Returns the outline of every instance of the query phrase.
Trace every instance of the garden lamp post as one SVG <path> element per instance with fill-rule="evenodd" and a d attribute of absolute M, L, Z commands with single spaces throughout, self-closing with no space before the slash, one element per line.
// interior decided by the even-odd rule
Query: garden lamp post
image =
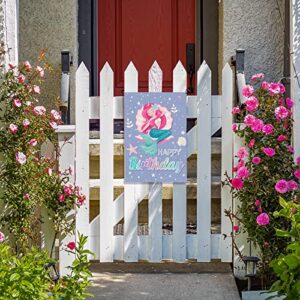
<path fill-rule="evenodd" d="M 49 273 L 50 279 L 54 281 L 55 282 L 57 282 L 59 280 L 60 276 L 58 271 L 57 270 L 54 262 L 50 262 L 46 267 L 46 270 L 49 270 Z"/>
<path fill-rule="evenodd" d="M 260 259 L 258 257 L 254 256 L 245 256 L 244 255 L 243 260 L 245 264 L 245 275 L 248 279 L 248 291 L 252 290 L 251 289 L 251 279 L 256 276 L 257 269 L 257 265 Z"/>

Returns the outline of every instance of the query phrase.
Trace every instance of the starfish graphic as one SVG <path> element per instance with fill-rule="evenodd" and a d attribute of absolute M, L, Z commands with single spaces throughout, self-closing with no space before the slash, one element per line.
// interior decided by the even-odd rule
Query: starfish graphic
<path fill-rule="evenodd" d="M 127 147 L 128 152 L 129 150 L 129 155 L 136 154 L 137 154 L 137 146 L 133 146 L 131 143 L 128 149 Z"/>

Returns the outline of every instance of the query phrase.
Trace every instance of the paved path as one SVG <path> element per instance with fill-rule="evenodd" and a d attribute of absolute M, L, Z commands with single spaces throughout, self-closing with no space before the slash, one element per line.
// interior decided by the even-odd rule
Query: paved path
<path fill-rule="evenodd" d="M 129 300 L 142 299 L 169 300 L 236 300 L 240 299 L 235 283 L 234 276 L 230 273 L 209 273 L 205 274 L 191 273 L 186 274 L 162 273 L 120 273 L 98 272 L 94 273 L 93 286 L 90 290 L 96 300 L 100 299 Z"/>

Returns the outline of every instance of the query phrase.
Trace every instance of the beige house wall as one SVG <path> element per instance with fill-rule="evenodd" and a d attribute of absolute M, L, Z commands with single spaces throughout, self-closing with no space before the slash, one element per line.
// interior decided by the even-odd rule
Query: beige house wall
<path fill-rule="evenodd" d="M 220 19 L 224 23 L 220 25 L 223 27 L 223 39 L 221 42 L 221 49 L 223 58 L 220 61 L 223 65 L 230 60 L 230 57 L 235 54 L 236 49 L 241 48 L 246 50 L 245 61 L 245 73 L 247 80 L 254 73 L 262 72 L 266 74 L 267 80 L 272 80 L 277 81 L 281 79 L 283 75 L 284 47 L 284 26 L 280 18 L 279 12 L 277 8 L 277 1 L 273 0 L 220 0 Z M 284 0 L 278 0 L 283 17 L 284 18 Z"/>
<path fill-rule="evenodd" d="M 74 64 L 71 68 L 71 103 L 74 104 L 74 73 L 77 68 L 78 47 L 77 36 L 77 0 L 36 0 L 32 1 L 26 0 L 19 0 L 19 45 L 20 51 L 19 58 L 20 62 L 27 60 L 33 63 L 35 62 L 40 50 L 44 48 L 48 48 L 47 56 L 47 60 L 54 68 L 53 72 L 47 74 L 45 78 L 45 83 L 42 87 L 42 92 L 40 100 L 46 107 L 50 108 L 54 106 L 56 97 L 60 95 L 61 56 L 61 49 L 69 49 L 73 56 Z M 71 106 L 72 116 L 72 120 L 74 123 L 74 105 Z"/>

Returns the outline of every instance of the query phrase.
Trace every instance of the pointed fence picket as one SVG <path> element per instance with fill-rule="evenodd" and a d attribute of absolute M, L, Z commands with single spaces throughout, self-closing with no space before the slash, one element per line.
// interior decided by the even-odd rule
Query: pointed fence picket
<path fill-rule="evenodd" d="M 227 262 L 232 260 L 232 253 L 231 244 L 228 238 L 224 240 L 221 234 L 211 234 L 211 135 L 220 128 L 222 122 L 223 131 L 222 146 L 222 173 L 226 170 L 231 170 L 232 162 L 231 110 L 233 99 L 232 84 L 232 72 L 228 64 L 223 71 L 223 96 L 211 96 L 211 70 L 204 61 L 197 73 L 197 96 L 187 96 L 187 118 L 197 119 L 197 123 L 187 134 L 187 149 L 188 155 L 197 154 L 197 234 L 187 234 L 187 189 L 186 184 L 173 184 L 173 231 L 171 235 L 164 235 L 162 229 L 162 195 L 163 185 L 159 183 L 133 184 L 124 184 L 124 179 L 114 179 L 114 145 L 124 143 L 124 139 L 114 139 L 113 125 L 114 119 L 124 119 L 123 97 L 114 97 L 114 73 L 107 62 L 100 73 L 100 97 L 89 97 L 89 74 L 83 63 L 76 72 L 76 162 L 75 170 L 76 184 L 82 187 L 89 200 L 89 188 L 100 188 L 100 213 L 90 224 L 89 219 L 89 202 L 77 211 L 76 229 L 89 237 L 89 243 L 87 247 L 95 253 L 95 258 L 103 262 L 111 262 L 115 260 L 123 260 L 128 263 L 146 259 L 152 262 L 158 262 L 168 258 L 178 262 L 183 262 L 188 259 L 195 259 L 201 262 L 207 262 L 213 259 L 220 259 Z M 89 179 L 89 145 L 100 145 L 100 179 Z M 148 234 L 138 234 L 138 204 L 148 196 L 149 230 Z M 173 92 L 185 92 L 187 84 L 187 73 L 180 61 L 173 70 Z M 149 92 L 161 92 L 163 73 L 157 62 L 154 62 L 149 71 Z M 138 71 L 131 62 L 125 71 L 125 92 L 138 92 Z M 221 233 L 228 235 L 231 231 L 231 226 L 225 218 L 223 211 L 232 207 L 232 201 L 231 194 L 224 190 L 222 194 L 222 223 Z M 89 119 L 100 119 L 100 138 L 92 140 L 89 136 Z M 114 235 L 114 226 L 124 220 L 124 235 Z M 114 186 L 124 186 L 124 192 L 114 200 Z"/>

